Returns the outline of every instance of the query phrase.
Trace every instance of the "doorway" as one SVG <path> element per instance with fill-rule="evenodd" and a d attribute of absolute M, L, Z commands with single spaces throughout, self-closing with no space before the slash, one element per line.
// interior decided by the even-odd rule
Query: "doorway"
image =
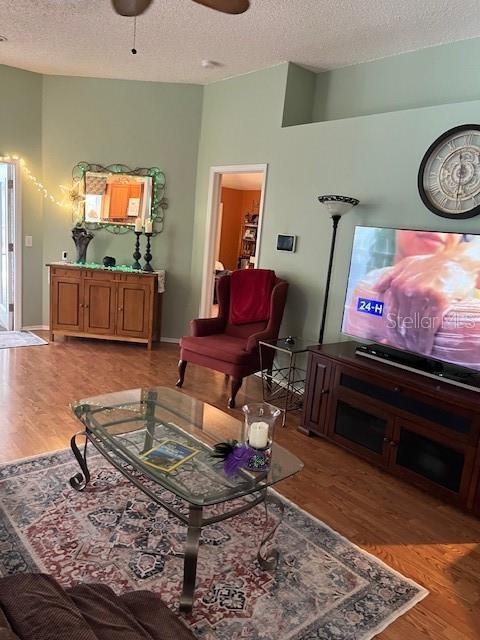
<path fill-rule="evenodd" d="M 260 248 L 267 166 L 268 165 L 236 165 L 215 167 L 211 167 L 207 213 L 200 312 L 200 317 L 211 317 L 217 315 L 215 292 L 216 279 L 223 274 L 239 269 L 251 269 L 260 267 Z"/>
<path fill-rule="evenodd" d="M 18 202 L 17 177 L 17 165 L 14 163 L 0 162 L 0 331 L 21 330 L 20 304 L 18 304 L 21 278 L 19 261 L 17 237 L 19 236 Z"/>

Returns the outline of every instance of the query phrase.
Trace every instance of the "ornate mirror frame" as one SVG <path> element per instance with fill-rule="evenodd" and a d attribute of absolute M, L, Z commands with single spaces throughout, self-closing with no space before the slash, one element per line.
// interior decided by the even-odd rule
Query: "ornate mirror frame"
<path fill-rule="evenodd" d="M 150 177 L 152 181 L 150 216 L 154 225 L 153 235 L 163 232 L 164 213 L 168 206 L 168 202 L 165 196 L 166 182 L 165 173 L 157 167 L 131 169 L 127 166 L 122 164 L 113 164 L 106 166 L 82 161 L 76 164 L 72 170 L 73 190 L 78 194 L 77 209 L 78 218 L 81 218 L 81 222 L 84 227 L 90 230 L 104 229 L 115 234 L 123 234 L 134 230 L 135 220 L 130 224 L 117 224 L 109 222 L 89 222 L 85 220 L 85 206 L 86 176 L 87 172 L 111 174 L 124 174 L 133 176 Z"/>

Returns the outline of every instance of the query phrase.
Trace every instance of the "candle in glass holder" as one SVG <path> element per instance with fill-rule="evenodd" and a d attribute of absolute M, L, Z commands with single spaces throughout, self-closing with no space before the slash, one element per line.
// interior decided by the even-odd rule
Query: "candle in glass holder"
<path fill-rule="evenodd" d="M 135 232 L 140 233 L 142 232 L 142 226 L 143 228 L 142 219 L 139 217 L 137 217 L 135 221 Z"/>
<path fill-rule="evenodd" d="M 254 422 L 250 425 L 249 434 L 249 444 L 252 448 L 259 449 L 264 449 L 268 446 L 269 432 L 269 424 L 263 421 L 257 421 L 259 422 Z"/>
<path fill-rule="evenodd" d="M 151 218 L 147 218 L 145 222 L 145 233 L 152 233 L 153 231 L 153 222 Z"/>

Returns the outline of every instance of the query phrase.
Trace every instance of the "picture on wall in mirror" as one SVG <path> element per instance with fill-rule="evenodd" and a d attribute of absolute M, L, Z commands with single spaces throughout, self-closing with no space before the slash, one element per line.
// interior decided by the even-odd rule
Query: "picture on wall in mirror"
<path fill-rule="evenodd" d="M 139 217 L 144 221 L 150 216 L 152 187 L 152 178 L 148 176 L 143 176 L 113 173 L 109 174 L 92 171 L 86 171 L 85 176 L 85 222 L 96 223 L 131 224 Z"/>

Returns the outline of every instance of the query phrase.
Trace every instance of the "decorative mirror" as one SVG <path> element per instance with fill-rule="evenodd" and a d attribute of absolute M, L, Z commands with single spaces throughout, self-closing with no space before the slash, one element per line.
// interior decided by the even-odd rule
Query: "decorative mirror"
<path fill-rule="evenodd" d="M 73 189 L 78 195 L 77 215 L 87 229 L 103 229 L 119 234 L 134 230 L 137 219 L 141 219 L 142 225 L 150 218 L 153 224 L 155 234 L 163 230 L 164 212 L 168 205 L 165 195 L 166 180 L 164 172 L 157 167 L 131 169 L 123 164 L 116 164 L 105 166 L 80 161 L 73 169 L 72 176 L 74 185 Z"/>

